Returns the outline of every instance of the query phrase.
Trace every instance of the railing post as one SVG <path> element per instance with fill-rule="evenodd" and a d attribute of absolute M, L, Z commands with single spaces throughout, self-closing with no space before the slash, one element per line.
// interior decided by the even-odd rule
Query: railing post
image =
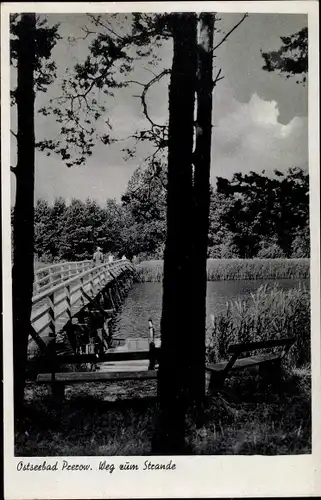
<path fill-rule="evenodd" d="M 34 283 L 34 285 L 36 293 L 39 293 L 41 288 L 40 284 L 38 283 Z"/>
<path fill-rule="evenodd" d="M 148 322 L 149 326 L 149 370 L 153 370 L 155 369 L 156 359 L 155 335 L 155 332 L 153 324 L 151 319 L 150 318 Z"/>
<path fill-rule="evenodd" d="M 119 285 L 116 279 L 115 280 L 115 294 L 117 298 L 118 307 L 120 304 L 121 306 L 122 300 L 122 298 L 120 292 Z"/>
<path fill-rule="evenodd" d="M 84 307 L 85 303 L 84 292 L 84 278 L 82 278 L 84 277 L 80 278 L 80 284 L 81 282 L 80 291 L 81 295 L 80 299 Z"/>
<path fill-rule="evenodd" d="M 55 310 L 54 297 L 54 293 L 52 293 L 48 295 L 49 309 L 48 307 L 49 322 L 49 326 L 50 332 L 49 336 L 51 337 L 55 337 L 56 333 L 55 320 Z"/>
<path fill-rule="evenodd" d="M 51 293 L 48 297 L 49 306 L 48 310 L 49 320 L 49 326 L 50 332 L 49 337 L 52 337 L 53 339 L 50 344 L 49 351 L 50 356 L 51 372 L 52 391 L 54 395 L 55 390 L 55 386 L 56 352 L 56 336 L 55 313 L 55 300 L 54 293 Z"/>
<path fill-rule="evenodd" d="M 94 293 L 93 286 L 94 288 L 93 279 L 94 279 L 93 276 L 93 272 L 90 272 L 89 275 L 89 286 L 88 295 L 92 297 L 94 297 Z"/>
<path fill-rule="evenodd" d="M 66 310 L 68 318 L 68 320 L 71 320 L 72 316 L 71 311 L 71 298 L 70 289 L 70 285 L 67 285 L 65 288 L 65 295 L 67 306 L 67 310 Z"/>
<path fill-rule="evenodd" d="M 117 310 L 117 306 L 113 298 L 112 293 L 111 287 L 108 288 L 108 293 L 110 301 L 111 304 L 114 311 L 116 311 Z"/>

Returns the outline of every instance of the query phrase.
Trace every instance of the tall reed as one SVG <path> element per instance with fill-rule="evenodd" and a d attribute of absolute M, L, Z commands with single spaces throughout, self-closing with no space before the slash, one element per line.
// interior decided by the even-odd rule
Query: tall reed
<path fill-rule="evenodd" d="M 286 358 L 288 363 L 293 367 L 300 367 L 310 362 L 310 294 L 308 289 L 301 285 L 293 289 L 283 290 L 276 284 L 272 288 L 267 285 L 263 285 L 249 297 L 226 302 L 226 308 L 216 315 L 212 315 L 212 325 L 207 334 L 207 357 L 210 362 L 215 362 L 228 358 L 227 349 L 230 344 L 242 342 L 249 342 L 290 337 L 295 337 L 295 342 Z"/>
<path fill-rule="evenodd" d="M 243 279 L 247 280 L 258 279 L 286 279 L 309 278 L 310 266 L 309 259 L 300 259 L 208 259 L 207 264 L 207 277 L 208 281 L 225 280 L 236 280 Z M 163 275 L 163 260 L 152 260 L 143 262 L 137 265 L 137 282 L 161 282 Z"/>

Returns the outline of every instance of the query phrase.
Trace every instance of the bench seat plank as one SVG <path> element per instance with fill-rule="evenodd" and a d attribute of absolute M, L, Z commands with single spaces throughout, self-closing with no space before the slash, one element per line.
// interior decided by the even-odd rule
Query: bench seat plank
<path fill-rule="evenodd" d="M 118 381 L 133 379 L 131 380 L 157 379 L 157 370 L 147 370 L 143 371 L 105 372 L 77 372 L 55 373 L 55 383 L 65 383 L 70 384 L 74 383 L 91 382 Z M 43 374 L 39 374 L 37 378 L 37 383 L 52 383 L 52 373 L 45 373 Z"/>
<path fill-rule="evenodd" d="M 249 367 L 255 366 L 261 364 L 265 362 L 270 362 L 278 360 L 280 356 L 273 354 L 267 354 L 263 355 L 259 355 L 246 358 L 241 358 L 235 361 L 235 362 L 231 369 L 232 371 Z M 205 367 L 207 371 L 216 372 L 223 372 L 227 365 L 227 361 L 214 364 L 209 364 Z"/>

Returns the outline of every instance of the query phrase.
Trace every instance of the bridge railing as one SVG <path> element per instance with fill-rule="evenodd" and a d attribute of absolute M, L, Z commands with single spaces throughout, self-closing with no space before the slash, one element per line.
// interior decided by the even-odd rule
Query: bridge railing
<path fill-rule="evenodd" d="M 35 331 L 39 336 L 46 335 L 54 337 L 58 330 L 75 314 L 75 309 L 79 310 L 98 294 L 100 290 L 106 286 L 108 282 L 115 278 L 125 269 L 134 269 L 130 261 L 126 260 L 119 260 L 111 263 L 105 263 L 99 266 L 93 267 L 91 262 L 91 267 L 80 273 L 33 296 L 32 302 L 33 306 L 32 308 L 31 323 Z"/>
<path fill-rule="evenodd" d="M 85 260 L 82 261 L 59 263 L 48 266 L 38 269 L 35 273 L 35 277 L 33 287 L 33 293 L 37 294 L 46 289 L 50 288 L 55 285 L 65 281 L 75 275 L 88 269 L 92 267 L 92 260 Z"/>

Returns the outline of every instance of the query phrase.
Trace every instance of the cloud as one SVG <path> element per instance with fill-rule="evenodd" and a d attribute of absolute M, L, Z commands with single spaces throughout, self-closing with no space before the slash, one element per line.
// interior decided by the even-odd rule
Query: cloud
<path fill-rule="evenodd" d="M 216 176 L 230 177 L 236 172 L 262 171 L 264 169 L 271 174 L 274 169 L 284 171 L 295 166 L 306 168 L 308 163 L 308 121 L 306 117 L 294 117 L 287 125 L 278 122 L 279 112 L 277 101 L 266 101 L 260 98 L 257 94 L 253 94 L 248 103 L 241 103 L 234 99 L 227 90 L 229 97 L 229 111 L 221 117 L 213 118 L 216 125 L 213 129 L 212 162 L 211 174 L 213 182 Z M 216 109 L 214 102 L 214 117 Z"/>
<path fill-rule="evenodd" d="M 236 172 L 262 171 L 264 169 L 270 174 L 275 169 L 286 171 L 290 166 L 308 167 L 308 117 L 294 117 L 287 125 L 278 122 L 279 110 L 276 101 L 265 101 L 254 93 L 248 103 L 240 103 L 233 96 L 232 90 L 225 85 L 215 94 L 213 110 L 213 123 L 212 160 L 211 177 L 214 184 L 216 176 L 230 177 Z M 50 202 L 57 196 L 64 196 L 67 201 L 74 197 L 84 199 L 90 197 L 103 204 L 107 198 L 119 198 L 124 191 L 133 172 L 151 152 L 149 144 L 144 143 L 140 145 L 135 158 L 125 161 L 121 149 L 125 144 L 117 143 L 110 146 L 97 145 L 93 157 L 82 167 L 68 169 L 56 156 L 48 157 L 37 151 L 36 160 L 36 183 L 35 196 L 47 198 Z M 129 132 L 140 125 L 137 116 L 126 113 L 126 107 L 119 105 L 114 110 L 115 125 L 119 132 Z M 14 194 L 14 183 L 12 183 L 12 194 Z"/>

